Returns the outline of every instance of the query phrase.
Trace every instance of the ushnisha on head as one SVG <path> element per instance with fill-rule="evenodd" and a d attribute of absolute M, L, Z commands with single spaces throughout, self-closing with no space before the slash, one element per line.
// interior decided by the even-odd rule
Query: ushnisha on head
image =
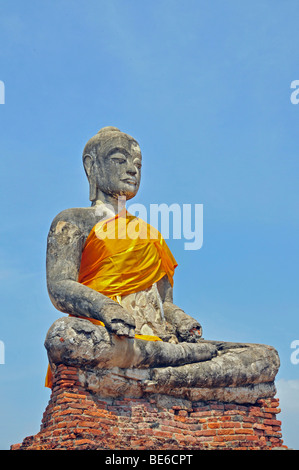
<path fill-rule="evenodd" d="M 90 194 L 89 198 L 94 205 L 98 199 L 106 202 L 107 198 L 116 198 L 123 196 L 128 200 L 134 197 L 137 193 L 139 188 L 141 175 L 141 162 L 142 158 L 139 144 L 130 136 L 122 132 L 115 127 L 108 126 L 103 128 L 87 142 L 83 152 L 83 163 L 90 187 Z"/>

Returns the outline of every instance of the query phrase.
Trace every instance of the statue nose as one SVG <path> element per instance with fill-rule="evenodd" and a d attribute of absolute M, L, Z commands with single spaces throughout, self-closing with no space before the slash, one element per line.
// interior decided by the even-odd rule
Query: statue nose
<path fill-rule="evenodd" d="M 137 171 L 136 167 L 132 164 L 130 165 L 129 165 L 127 169 L 127 173 L 131 175 L 136 175 Z"/>

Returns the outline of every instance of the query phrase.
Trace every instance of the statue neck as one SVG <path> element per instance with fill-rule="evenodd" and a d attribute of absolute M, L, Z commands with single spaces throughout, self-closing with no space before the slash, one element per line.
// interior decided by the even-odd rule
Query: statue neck
<path fill-rule="evenodd" d="M 121 212 L 126 206 L 126 198 L 123 196 L 118 196 L 118 198 L 116 198 L 110 195 L 103 193 L 99 190 L 97 196 L 96 200 L 92 201 L 92 206 L 96 206 L 104 204 L 108 210 L 112 212 L 114 216 L 115 215 Z"/>

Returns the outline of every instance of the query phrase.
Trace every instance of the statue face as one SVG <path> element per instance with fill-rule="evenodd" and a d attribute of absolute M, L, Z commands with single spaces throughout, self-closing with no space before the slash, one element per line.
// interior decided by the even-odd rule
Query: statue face
<path fill-rule="evenodd" d="M 123 196 L 128 200 L 135 196 L 139 188 L 141 176 L 141 159 L 142 159 L 140 147 L 136 141 L 123 134 L 112 138 L 105 145 L 104 152 L 97 156 L 96 163 L 94 166 L 96 182 L 97 187 L 104 193 L 114 197 Z"/>

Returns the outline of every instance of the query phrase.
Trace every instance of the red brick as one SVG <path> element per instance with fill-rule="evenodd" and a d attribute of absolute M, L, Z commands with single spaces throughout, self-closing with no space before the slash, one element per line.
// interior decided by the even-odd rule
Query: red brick
<path fill-rule="evenodd" d="M 216 435 L 216 431 L 214 430 L 200 430 L 196 432 L 196 435 L 201 436 L 214 436 Z"/>
<path fill-rule="evenodd" d="M 255 429 L 264 430 L 268 429 L 266 428 L 268 427 L 263 424 L 259 423 L 255 423 L 254 425 L 253 423 L 253 428 Z"/>
<path fill-rule="evenodd" d="M 71 414 L 74 415 L 78 414 L 82 414 L 83 412 L 83 410 L 75 409 L 70 409 L 70 408 L 59 412 L 59 415 L 63 416 Z"/>
<path fill-rule="evenodd" d="M 271 413 L 276 415 L 277 414 L 280 412 L 280 409 L 274 406 L 272 407 L 273 406 L 269 406 L 267 407 L 263 407 L 261 408 L 264 412 Z"/>
<path fill-rule="evenodd" d="M 239 428 L 241 427 L 241 423 L 237 422 L 233 422 L 231 421 L 229 422 L 222 422 L 221 424 L 221 428 Z"/>
<path fill-rule="evenodd" d="M 227 435 L 232 434 L 230 435 L 234 434 L 234 429 L 221 429 L 219 430 L 218 430 L 217 434 L 220 435 Z"/>
<path fill-rule="evenodd" d="M 94 441 L 87 439 L 83 439 L 79 440 L 76 440 L 76 445 L 78 446 L 86 444 L 90 444 L 94 445 L 95 443 Z"/>
<path fill-rule="evenodd" d="M 237 428 L 236 430 L 235 428 L 235 433 L 238 434 L 252 434 L 254 433 L 253 429 L 241 428 Z"/>
<path fill-rule="evenodd" d="M 249 441 L 257 441 L 259 440 L 257 436 L 253 435 L 248 435 L 247 437 L 246 435 L 246 440 Z"/>
<path fill-rule="evenodd" d="M 100 424 L 95 421 L 88 420 L 86 421 L 80 420 L 80 427 L 84 428 L 85 427 L 89 428 L 98 427 L 99 425 Z"/>
<path fill-rule="evenodd" d="M 231 417 L 229 416 L 221 416 L 220 419 L 222 421 L 231 421 Z"/>
<path fill-rule="evenodd" d="M 264 424 L 272 425 L 277 426 L 281 426 L 282 422 L 281 424 L 281 421 L 273 419 L 265 419 L 264 422 Z"/>
<path fill-rule="evenodd" d="M 252 423 L 244 422 L 242 422 L 242 427 L 245 428 L 252 428 Z"/>
<path fill-rule="evenodd" d="M 79 393 L 73 392 L 68 392 L 64 391 L 63 394 L 63 396 L 67 398 L 71 398 L 79 400 L 82 399 L 86 399 L 86 394 Z"/>
<path fill-rule="evenodd" d="M 243 422 L 251 423 L 255 423 L 256 421 L 256 419 L 254 417 L 250 416 L 250 417 L 248 416 L 244 416 L 243 418 Z"/>
<path fill-rule="evenodd" d="M 216 429 L 220 427 L 220 423 L 208 423 L 208 428 L 212 429 Z"/>
<path fill-rule="evenodd" d="M 248 438 L 247 437 L 246 435 L 227 435 L 225 438 L 226 441 L 240 440 L 244 440 Z"/>

